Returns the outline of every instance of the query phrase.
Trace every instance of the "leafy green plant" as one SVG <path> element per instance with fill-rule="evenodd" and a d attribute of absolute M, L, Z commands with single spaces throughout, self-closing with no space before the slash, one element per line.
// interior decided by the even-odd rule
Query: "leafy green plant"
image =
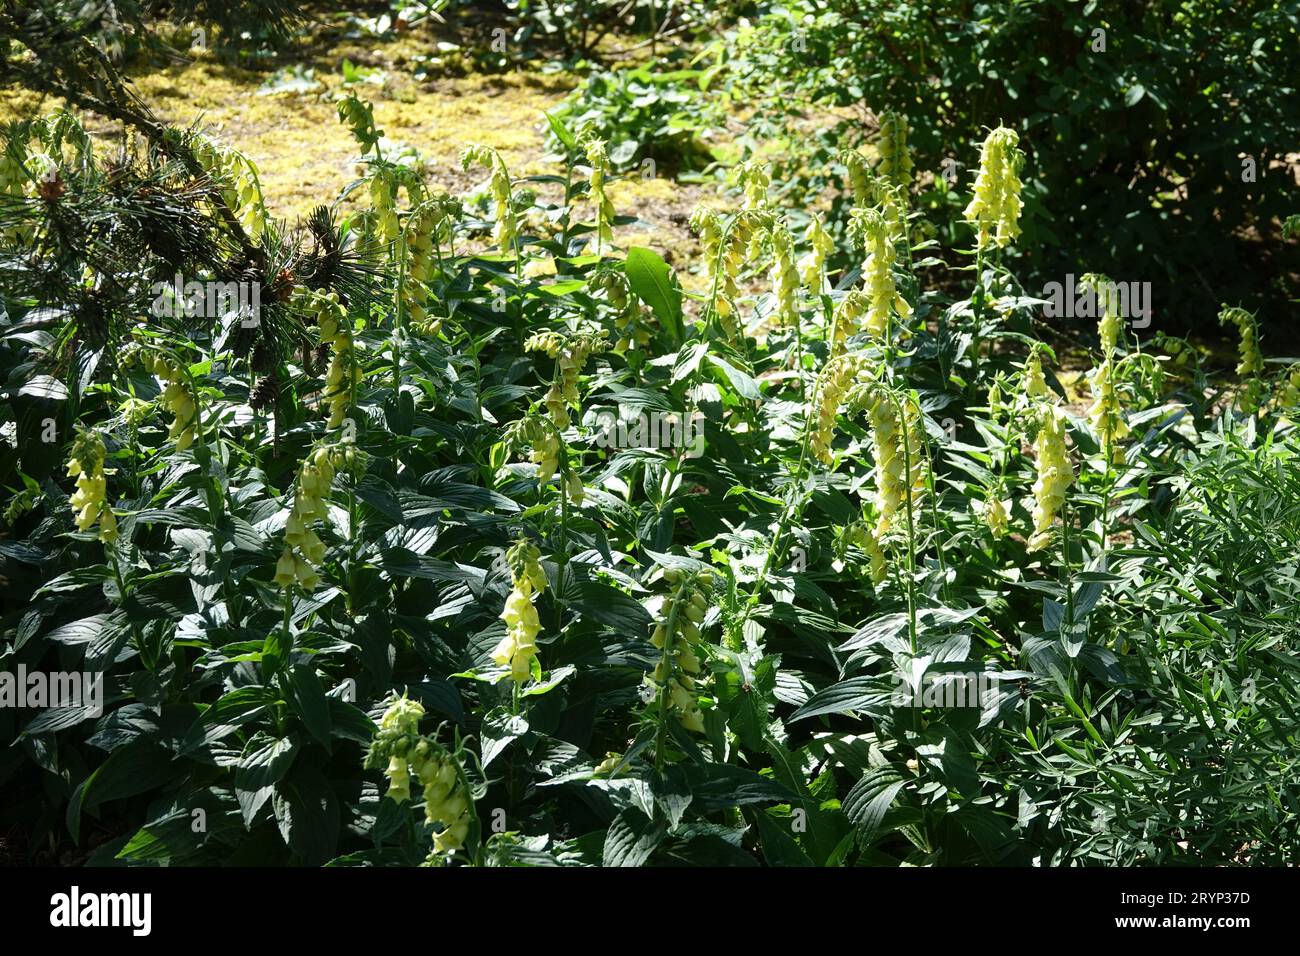
<path fill-rule="evenodd" d="M 1165 317 L 1199 331 L 1214 324 L 1206 305 L 1224 299 L 1285 310 L 1285 296 L 1257 277 L 1296 272 L 1295 247 L 1282 239 L 1281 223 L 1294 208 L 1294 180 L 1284 170 L 1295 127 L 1296 16 L 1285 4 L 1267 4 L 1247 10 L 1200 2 L 1086 3 L 1052 0 L 1005 5 L 976 2 L 832 2 L 770 4 L 762 17 L 717 41 L 716 58 L 759 113 L 752 132 L 756 147 L 783 144 L 773 155 L 795 206 L 817 198 L 844 175 L 833 167 L 836 149 L 857 147 L 873 139 L 880 115 L 895 110 L 909 118 L 924 202 L 937 227 L 964 243 L 961 210 L 970 179 L 969 143 L 1001 123 L 1016 130 L 1029 157 L 1021 277 L 1033 287 L 1088 268 L 1123 277 L 1134 272 L 1133 254 L 1140 249 L 1142 278 L 1156 284 Z M 835 112 L 810 135 L 807 121 L 825 109 Z M 1200 241 L 1209 231 L 1221 239 L 1212 243 Z"/>
<path fill-rule="evenodd" d="M 1102 292 L 1096 334 L 1084 343 L 1091 407 L 1070 402 L 1014 269 L 1028 229 L 1033 162 L 1009 126 L 986 132 L 962 215 L 974 248 L 941 250 L 909 172 L 912 116 L 895 116 L 879 156 L 841 149 L 843 229 L 786 204 L 778 167 L 753 158 L 738 168 L 739 203 L 696 210 L 705 284 L 689 293 L 661 255 L 627 241 L 611 192 L 615 151 L 587 123 L 553 115 L 557 168 L 520 178 L 496 149 L 466 143 L 463 165 L 485 179 L 463 197 L 444 194 L 382 137 L 370 105 L 351 92 L 338 111 L 356 141 L 362 177 L 297 228 L 267 215 L 255 164 L 217 139 L 121 113 L 149 134 L 111 152 L 66 111 L 6 129 L 0 174 L 0 347 L 5 435 L 12 436 L 1 552 L 0 673 L 88 674 L 103 696 L 0 706 L 2 829 L 29 835 L 21 855 L 105 864 L 494 865 L 1042 865 L 1295 862 L 1296 539 L 1300 532 L 1296 364 L 1266 361 L 1255 314 L 1234 305 L 1221 313 L 1243 338 L 1237 372 L 1216 368 L 1182 339 L 1140 340 Z M 922 281 L 940 251 L 962 265 L 956 295 Z M 210 310 L 202 290 L 230 280 L 249 296 Z"/>
<path fill-rule="evenodd" d="M 692 69 L 660 73 L 643 68 L 593 72 L 576 91 L 550 114 L 574 130 L 589 128 L 602 139 L 614 144 L 609 154 L 615 166 L 623 169 L 649 160 L 671 172 L 701 170 L 713 160 L 707 141 L 710 133 L 721 125 L 724 101 L 701 97 L 698 90 L 707 80 L 706 74 Z"/>

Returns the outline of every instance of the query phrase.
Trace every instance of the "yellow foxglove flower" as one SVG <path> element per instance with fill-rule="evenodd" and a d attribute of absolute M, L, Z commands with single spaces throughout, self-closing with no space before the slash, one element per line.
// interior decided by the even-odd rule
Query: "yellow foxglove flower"
<path fill-rule="evenodd" d="M 25 164 L 25 149 L 16 139 L 9 144 L 8 150 L 0 141 L 0 197 L 6 197 L 15 202 L 22 200 L 28 188 L 29 178 Z M 17 221 L 12 226 L 0 227 L 0 239 L 27 241 L 34 232 L 34 225 Z"/>
<path fill-rule="evenodd" d="M 606 183 L 609 167 L 609 161 L 604 140 L 592 138 L 586 143 L 586 157 L 591 168 L 589 182 L 590 196 L 596 212 L 597 235 L 601 244 L 612 241 L 612 223 L 616 213 L 612 203 L 607 196 Z"/>
<path fill-rule="evenodd" d="M 880 339 L 886 335 L 891 314 L 896 312 L 905 323 L 912 311 L 910 306 L 897 291 L 893 270 L 896 254 L 893 235 L 889 225 L 879 210 L 855 210 L 853 227 L 862 240 L 867 256 L 863 266 L 864 292 L 868 300 L 865 327 L 870 336 Z"/>
<path fill-rule="evenodd" d="M 907 141 L 908 126 L 905 117 L 893 111 L 882 114 L 879 135 L 879 159 L 878 170 L 885 179 L 900 186 L 909 186 L 912 178 L 913 164 L 908 150 Z"/>
<path fill-rule="evenodd" d="M 849 189 L 853 197 L 855 205 L 861 208 L 865 208 L 875 201 L 877 192 L 876 179 L 866 157 L 856 150 L 845 150 L 840 153 L 838 158 L 847 170 Z"/>
<path fill-rule="evenodd" d="M 1117 309 L 1118 304 L 1115 300 L 1115 286 L 1108 278 L 1102 275 L 1089 273 L 1081 277 L 1081 287 L 1091 289 L 1097 298 L 1097 304 L 1101 314 L 1098 329 L 1103 360 L 1107 358 L 1116 350 L 1123 325 Z"/>
<path fill-rule="evenodd" d="M 800 281 L 799 274 L 794 258 L 794 240 L 788 229 L 782 224 L 778 223 L 770 230 L 773 252 L 773 261 L 771 275 L 773 294 L 776 301 L 776 318 L 784 325 L 796 325 L 799 320 L 797 305 L 797 298 Z"/>
<path fill-rule="evenodd" d="M 315 317 L 321 344 L 329 346 L 331 354 L 330 364 L 327 370 L 323 396 L 328 413 L 328 428 L 337 428 L 342 424 L 353 402 L 356 389 L 363 381 L 363 372 L 357 358 L 351 329 L 347 315 L 336 292 L 303 291 L 299 297 L 306 311 Z"/>
<path fill-rule="evenodd" d="M 747 161 L 739 165 L 737 173 L 737 179 L 743 190 L 744 196 L 744 209 L 749 210 L 758 210 L 767 206 L 767 194 L 771 184 L 770 176 L 766 164 L 755 161 Z"/>
<path fill-rule="evenodd" d="M 810 442 L 810 448 L 815 457 L 825 465 L 833 464 L 833 457 L 830 446 L 834 439 L 838 411 L 861 366 L 857 356 L 844 354 L 831 359 L 822 370 L 815 385 L 812 412 L 815 416 Z"/>
<path fill-rule="evenodd" d="M 716 211 L 698 206 L 691 218 L 691 227 L 701 237 L 707 273 L 709 296 L 708 306 L 717 317 L 728 338 L 734 341 L 740 337 L 741 332 L 735 311 L 735 301 L 739 294 L 738 279 L 741 270 L 751 256 L 749 247 L 763 238 L 764 224 L 771 219 L 769 214 L 749 211 L 740 213 L 732 223 L 729 231 L 724 230 Z"/>
<path fill-rule="evenodd" d="M 410 215 L 405 234 L 407 271 L 399 292 L 399 300 L 413 327 L 427 335 L 436 336 L 441 327 L 441 319 L 428 315 L 429 282 L 432 278 L 435 244 L 441 245 L 450 241 L 454 216 L 459 214 L 459 204 L 444 196 L 423 203 Z"/>
<path fill-rule="evenodd" d="M 477 163 L 490 171 L 488 190 L 494 201 L 496 210 L 493 238 L 502 255 L 509 255 L 515 251 L 515 244 L 518 233 L 518 219 L 514 208 L 511 179 L 504 162 L 494 148 L 479 145 L 471 145 L 462 152 L 462 166 L 467 170 L 472 163 Z"/>
<path fill-rule="evenodd" d="M 410 800 L 410 773 L 408 760 L 395 754 L 391 756 L 389 764 L 385 771 L 390 783 L 386 796 L 400 804 Z"/>
<path fill-rule="evenodd" d="M 118 535 L 116 520 L 107 502 L 106 493 L 107 488 L 105 467 L 106 450 L 102 439 L 96 431 L 80 430 L 73 444 L 67 468 L 68 477 L 76 477 L 76 489 L 70 498 L 70 505 L 76 515 L 75 522 L 79 531 L 87 531 L 98 522 L 100 540 L 110 544 Z"/>
<path fill-rule="evenodd" d="M 400 230 L 397 209 L 397 185 L 390 171 L 383 168 L 376 168 L 371 175 L 368 188 L 376 236 L 386 246 L 390 245 L 396 240 Z"/>
<path fill-rule="evenodd" d="M 242 153 L 204 134 L 196 134 L 189 143 L 196 160 L 219 190 L 223 200 L 252 240 L 257 241 L 265 230 L 267 216 L 256 166 Z"/>
<path fill-rule="evenodd" d="M 1048 385 L 1042 368 L 1040 352 L 1035 348 L 1026 361 L 1023 374 L 1023 385 L 1025 395 L 1031 399 L 1049 398 L 1052 394 Z"/>
<path fill-rule="evenodd" d="M 861 521 L 856 521 L 847 529 L 846 543 L 856 545 L 868 555 L 868 572 L 873 585 L 880 585 L 886 578 L 888 569 L 886 557 L 880 538 L 874 530 Z"/>
<path fill-rule="evenodd" d="M 1073 468 L 1066 445 L 1066 419 L 1059 407 L 1053 404 L 1043 403 L 1039 409 L 1039 430 L 1034 442 L 1037 459 L 1037 478 L 1033 487 L 1033 513 L 1034 529 L 1027 546 L 1029 551 L 1039 550 L 1050 544 L 1052 526 L 1056 516 L 1065 502 L 1065 498 L 1074 478 Z"/>
<path fill-rule="evenodd" d="M 525 342 L 525 351 L 541 351 L 556 360 L 556 373 L 545 399 L 548 413 L 556 428 L 562 430 L 570 426 L 569 406 L 580 402 L 578 386 L 580 375 L 590 355 L 608 350 L 607 334 L 604 329 L 593 332 L 587 330 L 564 335 L 553 330 L 534 334 Z"/>
<path fill-rule="evenodd" d="M 1279 398 L 1280 403 L 1284 408 L 1293 409 L 1300 405 L 1300 367 L 1290 369 Z"/>
<path fill-rule="evenodd" d="M 977 248 L 1004 247 L 1014 240 L 1020 233 L 1018 222 L 1023 204 L 1020 197 L 1022 186 L 1018 173 L 1024 155 L 1018 148 L 1018 135 L 1011 129 L 1000 127 L 990 132 L 982 147 L 979 170 L 974 187 L 974 196 L 964 212 L 965 218 L 977 228 Z"/>
<path fill-rule="evenodd" d="M 498 665 L 510 667 L 512 679 L 518 684 L 528 680 L 531 674 L 531 663 L 537 652 L 535 640 L 542 627 L 533 600 L 533 595 L 545 589 L 546 579 L 540 564 L 540 551 L 528 541 L 519 541 L 506 554 L 511 571 L 513 587 L 500 617 L 506 623 L 507 633 L 492 652 L 492 658 Z"/>
<path fill-rule="evenodd" d="M 981 511 L 985 523 L 995 539 L 1002 538 L 1008 533 L 1009 525 L 1009 515 L 1005 504 L 997 490 L 991 490 L 983 503 Z"/>
<path fill-rule="evenodd" d="M 199 418 L 197 401 L 191 390 L 190 381 L 178 362 L 164 354 L 146 348 L 140 354 L 140 360 L 145 369 L 165 382 L 160 402 L 169 410 L 173 417 L 168 429 L 168 437 L 175 442 L 177 451 L 183 451 L 190 447 L 196 437 Z"/>
<path fill-rule="evenodd" d="M 1090 422 L 1100 441 L 1105 453 L 1114 458 L 1117 451 L 1117 442 L 1129 434 L 1129 428 L 1123 418 L 1114 383 L 1113 361 L 1108 357 L 1095 371 L 1092 384 L 1095 401 L 1089 411 Z"/>
<path fill-rule="evenodd" d="M 814 213 L 811 217 L 804 237 L 809 246 L 809 251 L 798 260 L 797 269 L 804 287 L 813 295 L 820 295 L 824 284 L 823 269 L 826 257 L 834 250 L 834 242 L 824 228 L 819 218 Z"/>
<path fill-rule="evenodd" d="M 867 314 L 870 304 L 865 294 L 858 290 L 849 290 L 836 306 L 832 318 L 833 333 L 830 345 L 830 356 L 834 358 L 844 352 L 849 338 L 860 331 L 863 317 Z"/>
<path fill-rule="evenodd" d="M 392 731 L 398 734 L 412 734 L 417 732 L 419 720 L 425 715 L 424 707 L 417 701 L 411 700 L 405 697 L 401 697 L 394 700 L 381 717 L 380 726 L 381 731 Z"/>
<path fill-rule="evenodd" d="M 870 384 L 865 394 L 876 468 L 877 494 L 876 498 L 877 524 L 873 534 L 880 540 L 890 529 L 895 515 L 910 502 L 915 511 L 926 486 L 926 466 L 920 432 L 919 415 L 911 401 L 904 401 L 901 421 L 898 405 L 884 388 Z"/>
<path fill-rule="evenodd" d="M 321 584 L 317 569 L 325 560 L 326 546 L 312 527 L 314 522 L 327 516 L 328 507 L 325 499 L 338 467 L 351 461 L 353 448 L 338 446 L 318 446 L 309 453 L 300 465 L 291 512 L 286 522 L 284 548 L 276 566 L 274 583 L 282 589 L 296 585 L 309 594 Z"/>
<path fill-rule="evenodd" d="M 693 732 L 704 732 L 703 715 L 696 698 L 696 679 L 702 669 L 696 648 L 701 638 L 700 627 L 710 606 L 711 572 L 701 571 L 689 583 L 683 584 L 681 571 L 667 569 L 663 577 L 674 589 L 673 594 L 665 600 L 659 611 L 659 619 L 652 634 L 652 643 L 666 652 L 647 679 L 648 686 L 657 691 L 665 691 L 668 710 L 675 714 L 680 724 Z"/>
<path fill-rule="evenodd" d="M 1236 325 L 1240 333 L 1239 352 L 1240 360 L 1236 370 L 1239 376 L 1258 376 L 1264 371 L 1263 357 L 1259 346 L 1257 322 L 1254 315 L 1241 308 L 1233 307 L 1226 307 L 1218 314 L 1221 324 L 1230 323 Z"/>

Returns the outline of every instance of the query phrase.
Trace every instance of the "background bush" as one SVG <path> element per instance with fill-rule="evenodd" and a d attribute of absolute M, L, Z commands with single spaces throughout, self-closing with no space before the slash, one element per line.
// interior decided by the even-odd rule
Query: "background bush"
<path fill-rule="evenodd" d="M 1023 276 L 1027 289 L 1094 269 L 1121 280 L 1153 282 L 1158 327 L 1213 332 L 1218 301 L 1240 301 L 1265 308 L 1264 327 L 1282 339 L 1294 333 L 1287 301 L 1295 296 L 1300 256 L 1281 236 L 1281 222 L 1296 210 L 1297 133 L 1300 129 L 1300 25 L 1293 2 L 1258 0 L 1229 4 L 1191 0 L 1030 0 L 1012 3 L 943 0 L 797 0 L 762 6 L 752 26 L 739 30 L 728 50 L 729 68 L 749 82 L 753 105 L 781 131 L 811 104 L 858 109 L 825 140 L 840 148 L 865 140 L 883 110 L 896 110 L 909 118 L 918 171 L 940 175 L 946 160 L 959 160 L 960 192 L 967 190 L 974 172 L 964 158 L 982 130 L 1003 124 L 1019 130 L 1029 169 Z M 790 170 L 813 178 L 834 152 L 801 150 L 805 137 L 794 133 L 789 144 Z M 1256 181 L 1243 183 L 1243 156 L 1254 160 Z M 963 204 L 954 192 L 946 208 L 955 219 Z"/>

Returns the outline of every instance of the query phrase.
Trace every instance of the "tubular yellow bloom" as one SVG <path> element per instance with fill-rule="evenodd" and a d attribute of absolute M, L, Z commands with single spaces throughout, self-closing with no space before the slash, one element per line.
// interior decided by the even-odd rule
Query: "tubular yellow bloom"
<path fill-rule="evenodd" d="M 771 270 L 771 278 L 774 296 L 776 300 L 776 316 L 783 325 L 793 325 L 798 323 L 797 295 L 800 282 L 799 273 L 794 262 L 794 240 L 788 229 L 782 224 L 776 224 L 771 231 L 773 254 L 773 262 Z"/>
<path fill-rule="evenodd" d="M 1225 307 L 1220 311 L 1219 318 L 1221 324 L 1230 323 L 1236 325 L 1240 332 L 1239 353 L 1240 360 L 1236 370 L 1239 376 L 1255 376 L 1264 372 L 1264 364 L 1258 341 L 1257 321 L 1254 315 L 1239 307 Z"/>
<path fill-rule="evenodd" d="M 1294 367 L 1289 372 L 1279 398 L 1281 406 L 1289 409 L 1300 406 L 1300 367 Z"/>
<path fill-rule="evenodd" d="M 864 551 L 868 558 L 868 572 L 873 584 L 878 585 L 884 581 L 887 575 L 887 559 L 879 537 L 873 529 L 861 521 L 856 521 L 846 530 L 846 543 L 856 545 Z"/>
<path fill-rule="evenodd" d="M 704 732 L 703 715 L 696 698 L 696 682 L 702 668 L 696 650 L 701 638 L 700 628 L 710 605 L 709 594 L 712 578 L 711 572 L 702 571 L 684 585 L 681 571 L 667 569 L 664 573 L 665 581 L 674 588 L 674 594 L 663 602 L 651 639 L 653 644 L 666 652 L 652 673 L 647 676 L 647 684 L 654 690 L 666 689 L 668 708 L 686 729 L 699 733 Z"/>
<path fill-rule="evenodd" d="M 755 161 L 747 161 L 739 165 L 737 173 L 737 179 L 744 192 L 744 209 L 749 210 L 758 210 L 764 208 L 767 204 L 767 195 L 771 182 L 770 176 L 766 164 Z"/>
<path fill-rule="evenodd" d="M 1108 357 L 1095 371 L 1092 385 L 1095 401 L 1089 411 L 1090 422 L 1102 445 L 1104 452 L 1113 458 L 1117 450 L 1116 442 L 1129 434 L 1129 428 L 1123 419 L 1113 379 L 1113 362 Z"/>
<path fill-rule="evenodd" d="M 24 146 L 15 139 L 9 145 L 7 149 L 0 142 L 0 195 L 16 200 L 22 199 L 28 187 L 28 176 L 24 161 L 26 157 Z M 16 222 L 10 227 L 0 227 L 0 240 L 11 240 L 26 241 L 35 230 L 32 223 Z"/>
<path fill-rule="evenodd" d="M 330 346 L 331 360 L 326 374 L 324 397 L 329 413 L 328 428 L 337 428 L 343 423 L 348 409 L 352 404 L 355 391 L 363 379 L 363 373 L 357 358 L 352 334 L 345 311 L 336 292 L 324 293 L 317 291 L 303 292 L 306 310 L 315 315 L 321 344 Z"/>
<path fill-rule="evenodd" d="M 410 800 L 410 775 L 409 762 L 404 758 L 394 754 L 390 758 L 385 774 L 391 783 L 385 795 L 399 804 Z"/>
<path fill-rule="evenodd" d="M 428 745 L 421 742 L 422 749 L 417 758 L 417 748 L 412 746 L 414 737 L 418 734 L 418 725 L 425 712 L 422 705 L 403 696 L 393 701 L 381 717 L 379 728 L 367 752 L 365 766 L 369 768 L 382 767 L 390 786 L 385 794 L 399 804 L 410 800 L 410 778 L 415 760 L 421 760 L 428 751 Z"/>
<path fill-rule="evenodd" d="M 641 307 L 637 298 L 633 296 L 626 277 L 623 273 L 608 269 L 597 269 L 589 279 L 590 288 L 605 292 L 609 305 L 616 311 L 618 323 L 614 345 L 615 350 L 625 352 L 647 345 L 651 339 L 651 332 L 643 320 Z"/>
<path fill-rule="evenodd" d="M 500 617 L 506 623 L 507 633 L 492 652 L 492 658 L 497 664 L 510 667 L 512 679 L 518 684 L 528 680 L 531 674 L 531 663 L 537 652 L 535 640 L 541 628 L 532 596 L 545 590 L 547 582 L 540 564 L 540 551 L 528 541 L 519 541 L 506 553 L 514 585 Z"/>
<path fill-rule="evenodd" d="M 75 514 L 75 523 L 79 531 L 86 531 L 99 522 L 99 539 L 108 544 L 116 539 L 118 534 L 116 520 L 106 500 L 106 473 L 104 467 L 106 451 L 103 441 L 97 432 L 81 429 L 73 444 L 67 467 L 67 476 L 76 478 L 76 489 L 70 498 L 70 505 Z"/>
<path fill-rule="evenodd" d="M 600 776 L 612 776 L 619 768 L 623 761 L 622 755 L 615 752 L 607 752 L 606 757 L 598 764 L 593 769 L 593 775 Z M 627 768 L 624 768 L 623 773 L 627 773 Z"/>
<path fill-rule="evenodd" d="M 443 827 L 434 837 L 433 850 L 439 854 L 448 853 L 462 848 L 470 828 L 472 803 L 462 780 L 458 764 L 454 757 L 440 748 L 432 748 L 422 751 L 422 745 L 427 746 L 426 740 L 416 746 L 411 766 L 423 787 L 426 821 Z"/>
<path fill-rule="evenodd" d="M 403 696 L 397 699 L 387 708 L 380 721 L 380 730 L 392 732 L 399 735 L 416 733 L 418 729 L 418 723 L 425 713 L 423 706 L 417 701 L 411 700 Z"/>
<path fill-rule="evenodd" d="M 512 186 L 507 168 L 496 150 L 482 145 L 471 145 L 462 152 L 462 167 L 467 170 L 471 164 L 477 163 L 490 171 L 490 178 L 488 188 L 496 207 L 493 238 L 503 256 L 512 254 L 518 233 L 518 219 L 513 205 Z"/>
<path fill-rule="evenodd" d="M 876 179 L 866 157 L 856 150 L 843 150 L 839 155 L 839 160 L 846 167 L 850 192 L 853 196 L 855 205 L 864 208 L 876 201 Z"/>
<path fill-rule="evenodd" d="M 1037 478 L 1033 488 L 1034 501 L 1033 508 L 1034 531 L 1027 544 L 1029 552 L 1039 550 L 1050 544 L 1052 525 L 1057 514 L 1064 503 L 1066 494 L 1074 479 L 1073 467 L 1066 446 L 1066 417 L 1057 405 L 1042 403 L 1039 410 L 1039 430 L 1034 442 L 1037 459 Z"/>
<path fill-rule="evenodd" d="M 1115 288 L 1113 283 L 1103 275 L 1089 273 L 1081 277 L 1080 287 L 1091 289 L 1097 297 L 1097 304 L 1101 314 L 1098 329 L 1103 360 L 1107 358 L 1116 350 L 1122 326 L 1115 299 Z"/>
<path fill-rule="evenodd" d="M 877 183 L 876 201 L 891 238 L 895 243 L 907 240 L 907 193 L 904 187 L 893 184 L 880 179 Z"/>
<path fill-rule="evenodd" d="M 168 438 L 175 441 L 177 451 L 183 451 L 190 447 L 194 440 L 198 423 L 198 406 L 195 396 L 190 390 L 190 381 L 178 363 L 167 355 L 147 349 L 140 352 L 140 360 L 145 369 L 166 382 L 161 397 L 162 404 L 171 412 L 173 419 L 169 426 Z"/>
<path fill-rule="evenodd" d="M 850 337 L 860 331 L 862 318 L 866 315 L 870 304 L 866 296 L 858 290 L 850 290 L 838 303 L 832 316 L 833 334 L 830 346 L 830 356 L 834 358 L 843 352 Z"/>
<path fill-rule="evenodd" d="M 880 156 L 878 170 L 883 177 L 899 186 L 907 186 L 911 183 L 913 164 L 907 146 L 907 123 L 905 117 L 893 111 L 888 111 L 881 116 L 878 147 Z"/>
<path fill-rule="evenodd" d="M 858 356 L 844 354 L 832 358 L 820 372 L 815 388 L 813 411 L 816 415 L 809 447 L 817 459 L 827 466 L 834 462 L 830 447 L 835 435 L 835 428 L 839 408 L 860 367 Z"/>
<path fill-rule="evenodd" d="M 690 226 L 700 236 L 705 268 L 705 278 L 710 297 L 708 307 L 717 315 L 728 338 L 734 340 L 739 334 L 731 298 L 736 292 L 735 277 L 728 272 L 728 260 L 723 249 L 724 231 L 718 215 L 712 210 L 700 206 L 693 212 Z"/>
<path fill-rule="evenodd" d="M 1051 391 L 1046 382 L 1041 363 L 1041 356 L 1039 351 L 1035 348 L 1026 360 L 1023 375 L 1023 386 L 1025 395 L 1032 399 L 1047 398 L 1051 395 Z"/>
<path fill-rule="evenodd" d="M 1114 284 L 1104 276 L 1096 274 L 1085 274 L 1080 284 L 1096 293 L 1101 314 L 1098 330 L 1101 347 L 1102 361 L 1093 374 L 1092 388 L 1095 400 L 1089 411 L 1090 422 L 1102 445 L 1103 453 L 1110 459 L 1114 459 L 1117 451 L 1116 442 L 1130 432 L 1123 419 L 1114 382 L 1114 366 L 1112 358 L 1119 343 L 1122 325 L 1114 299 Z"/>
<path fill-rule="evenodd" d="M 274 583 L 281 588 L 287 588 L 295 584 L 308 594 L 320 585 L 320 578 L 316 568 L 325 560 L 326 547 L 311 525 L 328 515 L 328 507 L 325 500 L 338 467 L 351 463 L 355 453 L 351 446 L 317 446 L 301 463 L 296 483 L 294 501 L 285 526 L 284 547 L 276 567 Z"/>
<path fill-rule="evenodd" d="M 549 330 L 532 335 L 525 343 L 525 351 L 541 351 L 556 360 L 556 373 L 545 399 L 548 412 L 557 429 L 566 429 L 570 423 L 569 406 L 580 401 L 578 385 L 582 370 L 591 354 L 605 351 L 608 347 L 607 334 L 604 329 L 596 331 L 583 331 L 567 334 Z"/>
<path fill-rule="evenodd" d="M 997 490 L 991 490 L 982 505 L 981 513 L 985 523 L 995 539 L 1002 538 L 1008 533 L 1009 517 L 1005 504 Z"/>
<path fill-rule="evenodd" d="M 413 326 L 428 335 L 437 335 L 442 321 L 427 314 L 427 304 L 430 292 L 427 284 L 432 276 L 434 245 L 450 240 L 453 211 L 459 205 L 445 196 L 422 204 L 413 212 L 407 224 L 405 239 L 407 259 L 407 273 L 400 291 L 400 300 Z"/>
<path fill-rule="evenodd" d="M 328 427 L 332 429 L 341 425 L 352 402 L 352 394 L 362 378 L 361 370 L 357 362 L 351 332 L 341 329 L 331 344 L 331 361 L 327 374 L 324 393 L 329 409 Z"/>
<path fill-rule="evenodd" d="M 872 383 L 864 392 L 870 425 L 876 469 L 877 493 L 876 499 L 877 523 L 874 533 L 878 540 L 889 531 L 894 517 L 907 503 L 910 492 L 912 509 L 916 508 L 926 487 L 926 466 L 920 434 L 919 414 L 910 399 L 902 402 L 903 416 L 901 421 L 898 406 L 885 389 Z"/>
<path fill-rule="evenodd" d="M 964 212 L 965 219 L 977 227 L 977 246 L 982 249 L 992 246 L 1005 247 L 1020 234 L 1018 222 L 1023 203 L 1020 198 L 1022 186 L 1018 173 L 1023 156 L 1018 148 L 1018 135 L 1011 129 L 1000 127 L 990 132 L 982 147 L 980 165 L 974 188 L 974 196 Z"/>
<path fill-rule="evenodd" d="M 395 241 L 399 233 L 399 226 L 396 195 L 397 187 L 390 170 L 382 168 L 376 168 L 371 175 L 368 188 L 376 235 L 385 246 Z"/>
<path fill-rule="evenodd" d="M 190 145 L 195 158 L 219 189 L 226 205 L 234 214 L 251 239 L 257 241 L 265 230 L 266 212 L 256 165 L 242 153 L 203 134 L 197 134 L 191 140 Z"/>
<path fill-rule="evenodd" d="M 895 310 L 904 322 L 910 317 L 912 311 L 910 306 L 897 291 L 893 271 L 896 254 L 892 230 L 879 210 L 854 210 L 854 229 L 862 240 L 867 256 L 863 266 L 864 290 L 869 303 L 866 316 L 866 332 L 879 339 L 885 336 L 891 314 Z"/>
<path fill-rule="evenodd" d="M 728 338 L 734 341 L 740 337 L 740 329 L 735 312 L 735 300 L 739 294 L 738 276 L 747 259 L 749 245 L 762 239 L 763 226 L 769 215 L 744 212 L 736 217 L 729 232 L 725 232 L 716 211 L 699 206 L 692 215 L 691 224 L 693 230 L 700 235 L 704 253 L 710 297 L 709 306 L 717 316 Z"/>
<path fill-rule="evenodd" d="M 586 145 L 586 157 L 591 167 L 589 182 L 591 199 L 596 211 L 597 235 L 601 243 L 613 241 L 612 224 L 616 212 L 606 193 L 605 184 L 609 166 L 609 162 L 604 141 L 592 138 Z"/>
<path fill-rule="evenodd" d="M 512 443 L 519 442 L 528 444 L 531 448 L 530 461 L 538 465 L 538 484 L 545 485 L 553 477 L 558 469 L 561 450 L 561 442 L 555 425 L 550 420 L 531 415 L 512 424 L 507 433 L 507 439 Z"/>
<path fill-rule="evenodd" d="M 819 218 L 815 214 L 810 216 L 810 220 L 804 237 L 809 245 L 809 251 L 798 260 L 797 269 L 803 285 L 812 295 L 821 294 L 824 281 L 822 272 L 826 257 L 834 250 L 834 242 L 824 228 Z"/>
<path fill-rule="evenodd" d="M 474 818 L 472 797 L 461 767 L 459 751 L 454 755 L 432 738 L 419 735 L 419 722 L 425 712 L 420 703 L 401 697 L 392 703 L 381 718 L 379 728 L 367 752 L 364 765 L 370 769 L 382 768 L 389 781 L 387 796 L 401 804 L 411 799 L 411 776 L 421 784 L 426 822 L 442 827 L 433 840 L 433 854 L 446 854 L 461 849 L 469 835 Z"/>

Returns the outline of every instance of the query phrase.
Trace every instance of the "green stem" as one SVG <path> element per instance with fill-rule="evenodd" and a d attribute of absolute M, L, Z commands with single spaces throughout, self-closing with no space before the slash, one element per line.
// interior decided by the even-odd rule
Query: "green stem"
<path fill-rule="evenodd" d="M 658 698 L 658 725 L 655 749 L 655 771 L 662 773 L 667 732 L 669 693 L 669 684 L 673 677 L 672 658 L 677 614 L 683 597 L 687 590 L 687 585 L 684 581 L 674 596 L 672 607 L 665 622 L 665 638 L 661 656 L 661 667 L 663 679 L 660 684 Z"/>
<path fill-rule="evenodd" d="M 905 475 L 904 494 L 907 524 L 908 550 L 907 597 L 909 621 L 909 635 L 912 655 L 918 653 L 918 639 L 915 585 L 916 555 L 912 489 L 912 467 L 907 422 L 902 405 L 892 393 L 890 397 L 898 415 L 898 432 L 904 456 Z"/>
<path fill-rule="evenodd" d="M 1072 580 L 1072 565 L 1070 547 L 1070 529 L 1072 521 L 1069 504 L 1068 496 L 1062 507 L 1063 537 L 1063 572 L 1065 580 L 1067 614 L 1066 619 L 1068 627 L 1073 628 L 1074 622 L 1074 606 Z"/>
<path fill-rule="evenodd" d="M 109 542 L 106 547 L 118 588 L 120 605 L 125 606 L 128 593 L 125 580 L 121 570 L 120 560 L 115 543 Z M 131 627 L 137 648 L 147 669 L 152 672 L 157 664 L 157 656 L 146 645 L 137 621 L 131 619 Z"/>

